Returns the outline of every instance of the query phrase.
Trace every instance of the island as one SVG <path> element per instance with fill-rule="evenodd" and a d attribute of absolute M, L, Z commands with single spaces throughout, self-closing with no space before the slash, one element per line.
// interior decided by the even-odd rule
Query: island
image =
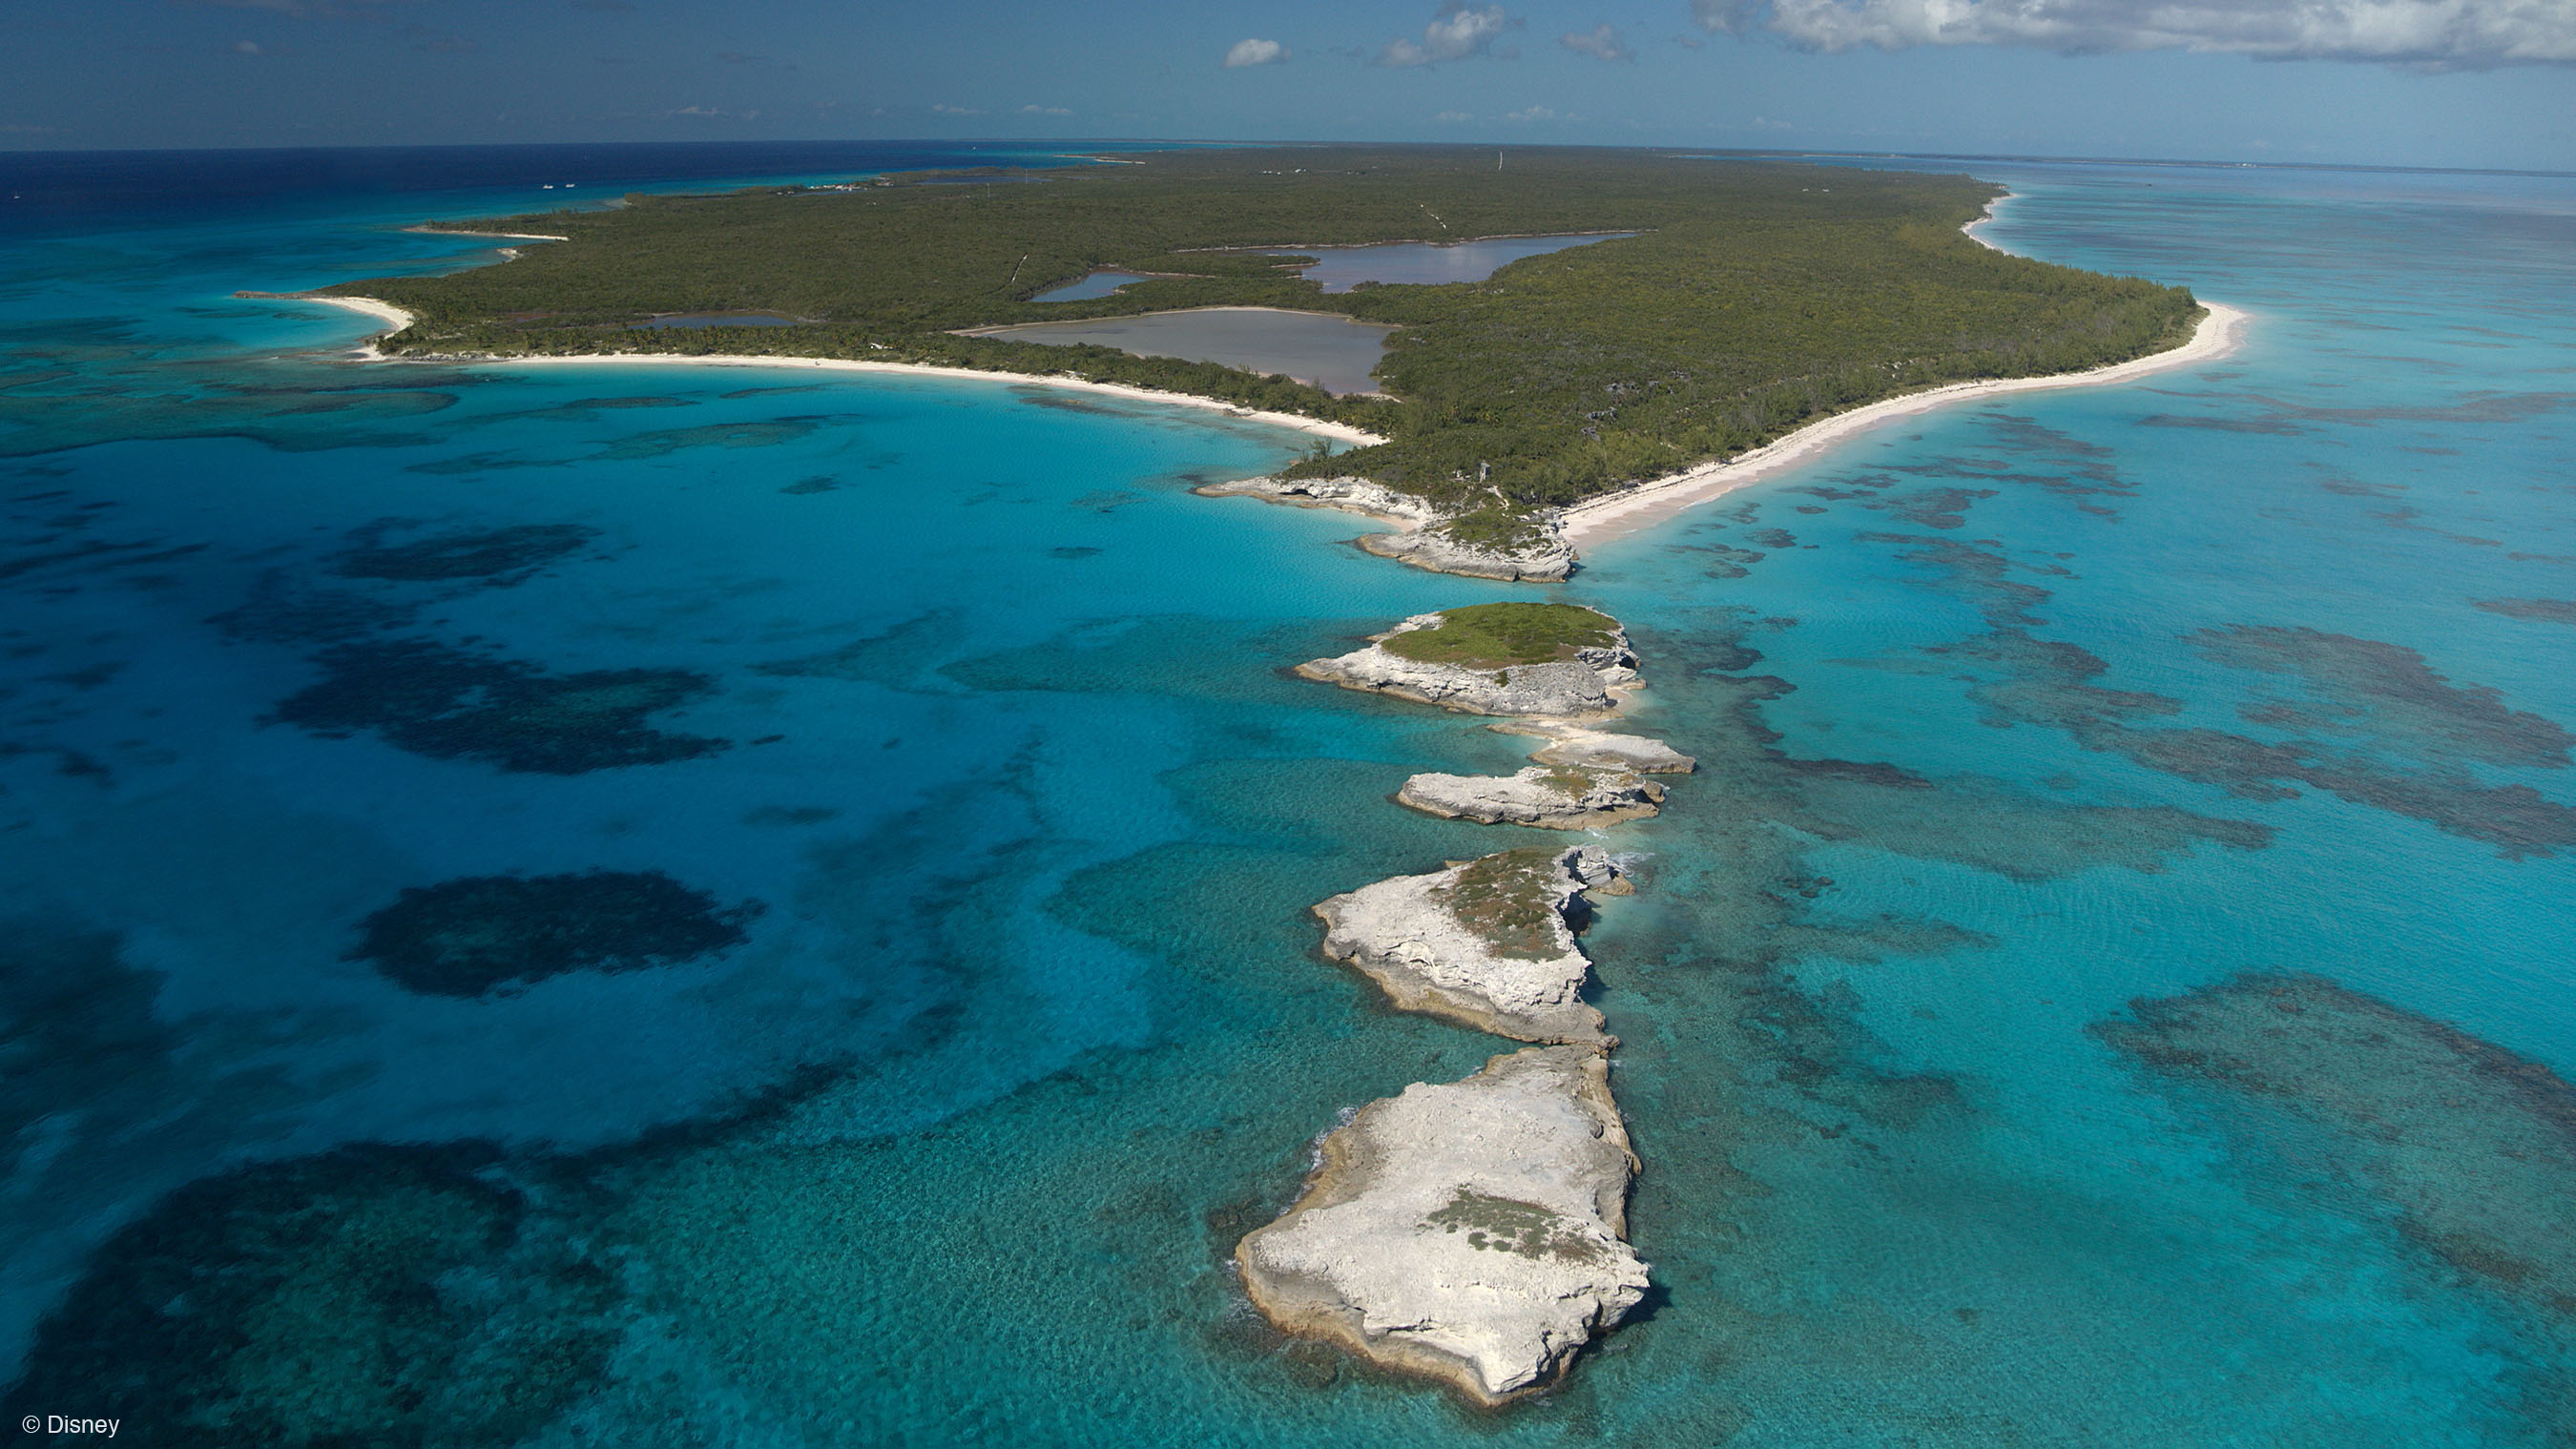
<path fill-rule="evenodd" d="M 1776 449 L 1813 424 L 1957 387 L 2087 376 L 2174 355 L 2216 316 L 2185 289 L 2005 255 L 1966 233 L 2001 190 L 1969 177 L 1581 148 L 1514 148 L 1503 170 L 1482 147 L 1197 148 L 1126 155 L 1118 163 L 980 174 L 1029 184 L 952 185 L 961 175 L 920 172 L 831 187 L 769 186 L 718 195 L 636 195 L 612 209 L 427 223 L 429 229 L 530 238 L 492 263 L 449 273 L 352 281 L 308 296 L 373 309 L 392 324 L 373 355 L 425 359 L 584 357 L 794 358 L 830 365 L 977 371 L 1205 400 L 1328 429 L 1312 452 L 1231 491 L 1371 513 L 1400 525 L 1365 546 L 1424 568 L 1518 580 L 1561 579 L 1576 563 L 1567 510 L 1595 532 L 1629 494 L 1656 508 L 1685 496 L 1671 487 Z M 1336 392 L 1259 368 L 991 335 L 1030 324 L 1187 313 L 1195 309 L 1269 309 L 1310 329 L 1318 317 L 1392 328 L 1371 392 Z M 1512 261 L 1478 281 L 1369 283 L 1333 291 L 1304 273 L 1326 248 L 1578 234 L 1601 239 Z M 1066 296 L 1067 286 L 1105 270 L 1139 278 L 1096 296 Z"/>
<path fill-rule="evenodd" d="M 1636 659 L 1617 623 L 1593 610 L 1571 605 L 1510 602 L 1470 606 L 1409 617 L 1350 654 L 1302 663 L 1295 672 L 1306 678 L 1472 713 L 1565 718 L 1606 714 L 1617 707 L 1611 691 L 1634 681 Z"/>
<path fill-rule="evenodd" d="M 1555 1046 L 1496 1056 L 1476 1075 L 1449 1085 L 1418 1084 L 1364 1108 L 1321 1146 L 1322 1163 L 1294 1209 L 1243 1239 L 1235 1255 L 1251 1297 L 1279 1327 L 1335 1343 L 1379 1364 L 1447 1383 L 1475 1404 L 1494 1406 L 1546 1386 L 1586 1342 L 1637 1306 L 1648 1286 L 1646 1267 L 1624 1241 L 1624 1204 L 1635 1161 L 1598 1052 Z"/>

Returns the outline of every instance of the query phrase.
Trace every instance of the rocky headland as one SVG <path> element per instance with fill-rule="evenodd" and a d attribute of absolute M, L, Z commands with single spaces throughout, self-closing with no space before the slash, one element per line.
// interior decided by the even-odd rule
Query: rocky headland
<path fill-rule="evenodd" d="M 1434 816 L 1555 829 L 1574 830 L 1656 815 L 1665 789 L 1625 769 L 1595 769 L 1571 766 L 1534 765 L 1508 776 L 1470 776 L 1426 772 L 1410 777 L 1397 793 L 1396 802 Z"/>
<path fill-rule="evenodd" d="M 1614 1324 L 1640 1301 L 1648 1283 L 1646 1267 L 1624 1240 L 1624 1199 L 1635 1164 L 1599 1051 L 1562 1045 L 1498 1055 L 1473 1077 L 1445 1085 L 1417 1084 L 1365 1107 L 1321 1143 L 1320 1163 L 1291 1211 L 1241 1240 L 1235 1256 L 1254 1301 L 1284 1330 L 1332 1341 L 1369 1360 L 1446 1382 L 1476 1404 L 1497 1405 L 1547 1385 L 1592 1336 Z"/>
<path fill-rule="evenodd" d="M 1395 1006 L 1544 1046 L 1494 1058 L 1474 1077 L 1369 1103 L 1329 1136 L 1298 1200 L 1279 1220 L 1243 1238 L 1236 1255 L 1250 1300 L 1282 1331 L 1335 1343 L 1380 1366 L 1441 1381 L 1487 1407 L 1543 1389 L 1642 1299 L 1648 1270 L 1624 1240 L 1624 1193 L 1637 1166 L 1607 1080 L 1612 1037 L 1601 1014 L 1580 996 L 1592 965 L 1577 943 L 1595 895 L 1627 895 L 1634 887 L 1598 845 L 1513 849 L 1367 885 L 1316 904 L 1326 955 L 1367 973 Z M 1693 771 L 1696 762 L 1659 740 L 1593 728 L 1636 685 L 1638 661 L 1617 621 L 1586 607 L 1505 602 L 1414 616 L 1350 654 L 1301 666 L 1304 677 L 1510 720 L 1490 728 L 1540 739 L 1531 767 L 1506 778 L 1416 774 L 1396 797 L 1411 807 L 1463 819 L 1576 828 L 1655 814 L 1665 788 L 1640 776 Z"/>
<path fill-rule="evenodd" d="M 1293 479 L 1264 476 L 1202 486 L 1194 490 L 1204 496 L 1248 496 L 1298 506 L 1336 508 L 1398 524 L 1399 532 L 1361 536 L 1357 543 L 1366 551 L 1431 571 L 1520 582 L 1556 582 L 1570 576 L 1576 564 L 1575 550 L 1562 538 L 1553 514 L 1531 519 L 1527 539 L 1510 545 L 1486 545 L 1462 539 L 1452 530 L 1453 519 L 1421 499 L 1360 477 Z"/>
<path fill-rule="evenodd" d="M 1312 660 L 1297 667 L 1300 676 L 1350 689 L 1381 693 L 1464 712 L 1502 716 L 1569 718 L 1606 714 L 1618 707 L 1612 691 L 1635 681 L 1637 660 L 1617 622 L 1592 610 L 1569 605 L 1506 603 L 1475 606 L 1414 616 L 1370 640 L 1366 647 L 1337 657 Z"/>
<path fill-rule="evenodd" d="M 1576 927 L 1588 914 L 1587 891 L 1623 895 L 1630 887 L 1598 846 L 1562 850 L 1532 849 L 1505 851 L 1421 875 L 1393 877 L 1326 900 L 1312 908 L 1325 924 L 1324 954 L 1357 967 L 1380 985 L 1394 1005 L 1524 1041 L 1607 1046 L 1601 1014 L 1579 997 L 1591 965 L 1576 943 Z"/>

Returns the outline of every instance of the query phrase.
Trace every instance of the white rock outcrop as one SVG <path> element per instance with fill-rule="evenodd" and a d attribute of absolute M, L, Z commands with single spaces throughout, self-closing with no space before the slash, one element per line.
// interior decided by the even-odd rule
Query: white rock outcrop
<path fill-rule="evenodd" d="M 1623 631 L 1613 626 L 1610 644 L 1580 649 L 1571 659 L 1487 669 L 1408 659 L 1385 650 L 1383 641 L 1415 630 L 1440 627 L 1445 617 L 1437 612 L 1409 617 L 1384 634 L 1374 636 L 1367 647 L 1341 656 L 1310 661 L 1296 668 L 1301 676 L 1351 689 L 1373 691 L 1471 713 L 1508 716 L 1581 716 L 1607 713 L 1617 707 L 1611 690 L 1635 681 L 1637 661 Z"/>
<path fill-rule="evenodd" d="M 1410 777 L 1396 795 L 1398 803 L 1437 816 L 1487 823 L 1508 823 L 1555 829 L 1581 829 L 1656 815 L 1665 793 L 1663 787 L 1624 769 L 1590 769 L 1536 764 L 1509 776 L 1469 776 L 1426 772 Z"/>
<path fill-rule="evenodd" d="M 1512 581 L 1558 582 L 1571 574 L 1578 559 L 1552 514 L 1533 521 L 1536 535 L 1526 546 L 1499 549 L 1462 542 L 1446 528 L 1449 518 L 1422 498 L 1355 476 L 1312 479 L 1263 476 L 1205 485 L 1193 490 L 1204 496 L 1248 496 L 1291 505 L 1342 509 L 1399 524 L 1400 532 L 1361 537 L 1359 546 L 1372 553 L 1432 571 Z"/>
<path fill-rule="evenodd" d="M 1537 537 L 1518 547 L 1501 548 L 1472 544 L 1458 538 L 1439 522 L 1396 533 L 1364 535 L 1357 542 L 1367 552 L 1431 571 L 1519 582 L 1557 582 L 1570 577 L 1578 561 L 1574 548 L 1561 537 L 1553 517 L 1536 521 Z"/>
<path fill-rule="evenodd" d="M 1615 768 L 1640 773 L 1690 773 L 1696 771 L 1696 760 L 1660 740 L 1642 736 L 1603 732 L 1578 725 L 1551 723 L 1489 725 L 1496 732 L 1541 738 L 1550 742 L 1530 756 L 1537 763 L 1582 769 Z"/>
<path fill-rule="evenodd" d="M 1409 529 L 1424 526 L 1439 517 L 1425 500 L 1362 478 L 1349 476 L 1317 479 L 1292 479 L 1264 476 L 1203 485 L 1192 490 L 1203 497 L 1246 496 L 1297 506 L 1339 509 L 1395 522 Z"/>
<path fill-rule="evenodd" d="M 1589 1048 L 1554 1046 L 1495 1056 L 1475 1076 L 1446 1085 L 1417 1084 L 1368 1106 L 1322 1143 L 1320 1164 L 1291 1211 L 1241 1240 L 1236 1255 L 1248 1293 L 1269 1318 L 1288 1332 L 1326 1339 L 1388 1367 L 1446 1380 L 1475 1402 L 1492 1406 L 1548 1384 L 1587 1341 L 1636 1307 L 1648 1285 L 1647 1267 L 1624 1241 L 1624 1201 L 1635 1163 L 1619 1113 L 1608 1091 L 1606 1059 Z"/>
<path fill-rule="evenodd" d="M 1587 890 L 1623 895 L 1632 889 L 1598 846 L 1554 852 L 1537 848 L 1503 852 L 1422 875 L 1393 877 L 1326 900 L 1312 908 L 1327 926 L 1323 949 L 1330 958 L 1352 964 L 1374 979 L 1398 1008 L 1436 1015 L 1518 1040 L 1607 1046 L 1602 1015 L 1578 995 L 1591 966 L 1576 943 L 1574 924 L 1588 908 Z"/>

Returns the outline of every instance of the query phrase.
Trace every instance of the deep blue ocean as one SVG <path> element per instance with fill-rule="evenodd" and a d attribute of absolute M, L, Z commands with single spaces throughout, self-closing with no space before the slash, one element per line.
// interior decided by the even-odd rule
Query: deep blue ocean
<path fill-rule="evenodd" d="M 1550 591 L 1416 573 L 1351 548 L 1358 519 L 1188 491 L 1283 463 L 1309 440 L 1213 413 L 1008 385 L 693 366 L 397 367 L 353 360 L 363 317 L 232 295 L 488 261 L 491 243 L 400 228 L 668 188 L 1060 157 L 1070 149 L 844 145 L 0 159 L 0 1064 L 0 1359 L 7 1413 L 118 1417 L 143 1444 L 695 1445 L 2548 1446 L 2576 1425 L 2576 403 L 2576 178 L 1967 164 L 2015 192 L 1987 238 L 2035 257 L 2180 283 L 2254 314 L 2245 349 L 2196 372 L 1956 406 L 1857 437 L 1821 461 L 1597 550 Z M 1605 832 L 1643 883 L 1590 937 L 1642 1175 L 1630 1219 L 1658 1292 L 1552 1395 L 1491 1415 L 1270 1334 L 1235 1286 L 1232 1244 L 1287 1203 L 1336 1114 L 1417 1081 L 1464 1077 L 1504 1042 L 1383 1008 L 1363 981 L 1315 956 L 1314 900 L 1528 839 L 1389 805 L 1409 771 L 1510 769 L 1520 753 L 1472 720 L 1302 683 L 1280 671 L 1424 608 L 1546 595 L 1616 613 L 1646 656 L 1644 727 L 1701 756 L 1661 817 Z M 486 941 L 494 973 L 462 980 L 417 962 Z"/>

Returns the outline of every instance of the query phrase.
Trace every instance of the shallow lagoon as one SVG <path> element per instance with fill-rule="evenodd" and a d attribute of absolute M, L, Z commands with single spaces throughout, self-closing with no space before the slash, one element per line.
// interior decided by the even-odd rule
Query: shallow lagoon
<path fill-rule="evenodd" d="M 1079 280 L 1036 295 L 1029 300 L 1041 303 L 1098 299 L 1111 295 L 1123 286 L 1148 279 L 1143 274 L 1113 270 L 1099 270 L 1091 273 Z"/>
<path fill-rule="evenodd" d="M 1632 236 L 1635 232 L 1493 238 L 1453 243 L 1407 242 L 1345 247 L 1305 247 L 1296 253 L 1318 257 L 1316 264 L 1300 270 L 1300 276 L 1322 283 L 1325 293 L 1347 292 L 1363 282 L 1395 284 L 1434 284 L 1482 281 L 1510 262 Z"/>
<path fill-rule="evenodd" d="M 1218 307 L 1118 318 L 1030 324 L 983 330 L 977 334 L 1048 345 L 1098 345 L 1138 354 L 1218 363 L 1266 374 L 1283 374 L 1338 394 L 1374 392 L 1378 385 L 1370 374 L 1381 359 L 1393 326 L 1358 322 L 1332 314 L 1249 307 Z"/>

